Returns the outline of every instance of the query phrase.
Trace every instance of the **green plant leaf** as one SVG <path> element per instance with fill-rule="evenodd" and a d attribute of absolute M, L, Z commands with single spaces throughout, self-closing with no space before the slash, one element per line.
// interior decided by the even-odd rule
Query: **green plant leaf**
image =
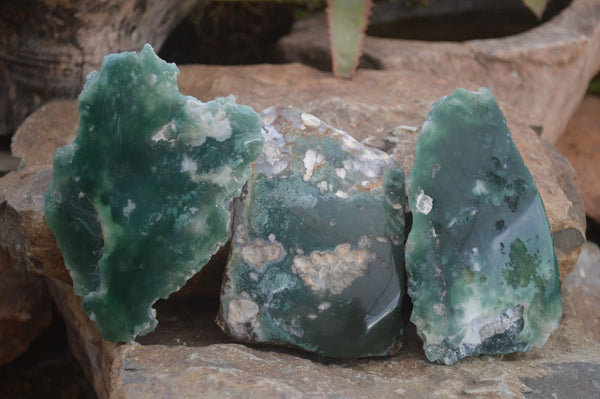
<path fill-rule="evenodd" d="M 372 0 L 328 0 L 327 16 L 328 20 L 331 56 L 332 58 L 333 74 L 338 77 L 351 78 L 356 70 L 361 55 L 364 38 L 364 33 L 368 24 L 368 19 L 372 5 Z"/>
<path fill-rule="evenodd" d="M 541 19 L 546 7 L 549 0 L 523 0 L 523 3 L 539 18 L 537 19 Z"/>

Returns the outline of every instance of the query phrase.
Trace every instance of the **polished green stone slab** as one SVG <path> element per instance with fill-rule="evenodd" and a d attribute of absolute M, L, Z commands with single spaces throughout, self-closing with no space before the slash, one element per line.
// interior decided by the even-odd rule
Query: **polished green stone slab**
<path fill-rule="evenodd" d="M 543 204 L 532 177 L 513 142 L 502 113 L 489 90 L 482 88 L 476 93 L 460 89 L 434 104 L 418 137 L 414 166 L 407 180 L 408 199 L 413 218 L 412 228 L 406 244 L 406 262 L 409 290 L 414 306 L 411 318 L 424 342 L 424 349 L 429 360 L 449 365 L 467 356 L 482 354 L 499 354 L 530 350 L 531 346 L 541 347 L 559 323 L 562 309 L 559 276 L 550 230 Z"/>
<path fill-rule="evenodd" d="M 132 52 L 106 56 L 99 71 L 91 73 L 79 98 L 80 123 L 77 137 L 73 143 L 58 150 L 54 162 L 53 176 L 47 193 L 45 207 L 46 221 L 56 238 L 73 279 L 75 292 L 82 297 L 82 308 L 98 326 L 104 338 L 111 341 L 127 341 L 154 329 L 157 322 L 151 305 L 159 298 L 165 298 L 207 263 L 212 254 L 230 238 L 230 204 L 232 197 L 237 196 L 251 172 L 250 164 L 260 153 L 263 142 L 260 117 L 249 107 L 236 105 L 233 96 L 205 103 L 179 93 L 176 80 L 178 68 L 160 60 L 148 44 L 139 56 Z"/>
<path fill-rule="evenodd" d="M 262 153 L 254 165 L 254 173 L 241 200 L 234 201 L 235 210 L 232 248 L 225 275 L 218 324 L 235 339 L 250 342 L 263 342 L 297 347 L 326 356 L 341 358 L 383 355 L 393 352 L 398 348 L 403 329 L 400 305 L 404 292 L 402 275 L 405 201 L 404 176 L 386 153 L 364 146 L 345 133 L 330 127 L 312 115 L 290 108 L 270 108 L 263 113 L 265 145 Z"/>

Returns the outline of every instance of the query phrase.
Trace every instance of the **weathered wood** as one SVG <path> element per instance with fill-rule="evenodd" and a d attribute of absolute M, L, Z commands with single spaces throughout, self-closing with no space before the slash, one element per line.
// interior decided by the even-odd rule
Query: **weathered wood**
<path fill-rule="evenodd" d="M 198 3 L 203 4 L 208 0 L 24 0 L 8 0 L 0 2 L 0 136 L 12 133 L 24 118 L 49 99 L 58 98 L 73 98 L 80 92 L 86 76 L 91 71 L 99 67 L 104 55 L 114 52 L 138 50 L 146 43 L 151 43 L 158 51 L 171 29 Z"/>

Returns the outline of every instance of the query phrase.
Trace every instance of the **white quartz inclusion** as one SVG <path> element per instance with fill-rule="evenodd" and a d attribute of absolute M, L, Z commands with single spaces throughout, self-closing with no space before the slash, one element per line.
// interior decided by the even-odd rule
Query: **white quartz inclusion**
<path fill-rule="evenodd" d="M 231 125 L 224 110 L 220 109 L 214 113 L 208 109 L 206 104 L 190 97 L 185 106 L 185 111 L 188 117 L 193 121 L 192 125 L 188 126 L 182 136 L 186 143 L 192 146 L 200 146 L 205 142 L 207 137 L 213 138 L 220 142 L 222 142 L 231 137 L 232 133 Z"/>
<path fill-rule="evenodd" d="M 430 196 L 426 195 L 422 189 L 421 189 L 416 199 L 416 208 L 417 212 L 421 213 L 426 215 L 430 213 L 433 207 L 433 200 Z"/>

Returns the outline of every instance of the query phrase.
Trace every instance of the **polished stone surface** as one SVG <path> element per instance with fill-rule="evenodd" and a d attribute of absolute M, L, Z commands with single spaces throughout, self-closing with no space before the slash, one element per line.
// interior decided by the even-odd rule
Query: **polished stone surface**
<path fill-rule="evenodd" d="M 396 350 L 403 331 L 401 307 L 404 292 L 402 274 L 405 201 L 403 173 L 386 153 L 364 146 L 345 133 L 331 127 L 312 115 L 292 108 L 271 108 L 263 112 L 265 146 L 254 166 L 254 173 L 248 183 L 247 192 L 240 201 L 235 200 L 234 236 L 222 294 L 219 323 L 226 332 L 238 340 L 289 345 L 330 357 L 349 358 L 388 354 Z"/>
<path fill-rule="evenodd" d="M 406 259 L 410 295 L 415 306 L 411 318 L 424 342 L 427 357 L 432 361 L 451 364 L 467 356 L 525 351 L 543 345 L 560 320 L 562 307 L 559 276 L 550 229 L 542 201 L 532 178 L 513 142 L 501 111 L 489 90 L 483 88 L 474 93 L 461 88 L 434 104 L 419 135 L 414 166 L 407 180 L 409 204 L 413 215 L 413 224 L 406 246 Z"/>
<path fill-rule="evenodd" d="M 75 292 L 83 297 L 82 308 L 99 327 L 104 338 L 111 341 L 128 341 L 155 328 L 156 322 L 152 305 L 158 298 L 166 298 L 209 261 L 210 257 L 229 239 L 230 202 L 240 191 L 251 172 L 250 164 L 259 155 L 263 141 L 260 131 L 260 118 L 251 108 L 235 104 L 233 96 L 204 103 L 179 93 L 176 80 L 178 69 L 174 64 L 168 64 L 157 57 L 150 46 L 146 46 L 138 57 L 134 52 L 107 56 L 100 70 L 91 74 L 79 99 L 79 134 L 72 144 L 57 150 L 52 176 L 45 203 L 46 221 L 56 238 L 72 277 Z"/>

